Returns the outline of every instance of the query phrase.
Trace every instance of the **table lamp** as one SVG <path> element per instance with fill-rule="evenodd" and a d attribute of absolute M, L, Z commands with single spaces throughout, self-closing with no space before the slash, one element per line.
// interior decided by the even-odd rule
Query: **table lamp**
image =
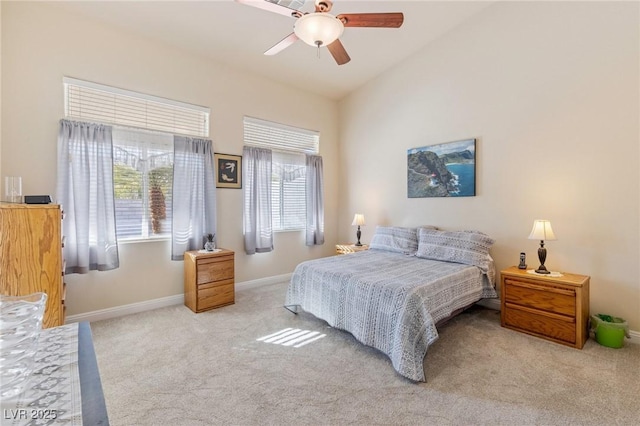
<path fill-rule="evenodd" d="M 534 271 L 539 274 L 550 274 L 550 271 L 547 270 L 544 264 L 546 259 L 546 249 L 544 246 L 544 241 L 557 240 L 551 226 L 550 221 L 546 220 L 535 220 L 533 226 L 533 227 L 528 239 L 540 240 L 540 247 L 538 250 L 538 254 L 540 266 Z"/>
<path fill-rule="evenodd" d="M 361 233 L 360 226 L 364 226 L 365 224 L 364 214 L 355 214 L 353 219 L 352 226 L 357 226 L 357 230 L 356 234 L 357 238 L 357 242 L 354 246 L 362 246 L 361 242 L 360 241 Z"/>

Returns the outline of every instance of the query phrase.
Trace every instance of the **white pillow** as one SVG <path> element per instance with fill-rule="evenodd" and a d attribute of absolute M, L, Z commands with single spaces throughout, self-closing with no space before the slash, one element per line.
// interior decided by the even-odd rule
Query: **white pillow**
<path fill-rule="evenodd" d="M 482 271 L 487 272 L 489 269 L 491 258 L 489 254 L 489 250 L 495 241 L 485 234 L 477 231 L 444 231 L 423 228 L 419 229 L 417 257 L 465 264 L 479 267 Z"/>
<path fill-rule="evenodd" d="M 369 245 L 369 249 L 396 252 L 414 255 L 418 249 L 417 228 L 391 227 L 377 226 L 375 232 Z"/>

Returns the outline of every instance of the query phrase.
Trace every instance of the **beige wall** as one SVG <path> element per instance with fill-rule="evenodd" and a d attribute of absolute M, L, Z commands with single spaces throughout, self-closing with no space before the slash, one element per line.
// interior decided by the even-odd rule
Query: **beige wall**
<path fill-rule="evenodd" d="M 63 12 L 54 5 L 24 2 L 2 3 L 2 128 L 1 167 L 3 174 L 22 176 L 24 194 L 55 194 L 57 126 L 63 115 L 63 75 L 209 107 L 211 111 L 211 135 L 215 151 L 230 154 L 242 154 L 242 119 L 247 115 L 321 131 L 321 153 L 325 161 L 326 221 L 326 244 L 320 247 L 306 248 L 302 232 L 279 233 L 275 237 L 275 252 L 251 256 L 243 254 L 242 225 L 242 190 L 217 189 L 218 239 L 219 245 L 236 251 L 236 281 L 241 282 L 289 273 L 300 261 L 333 253 L 336 241 L 337 183 L 337 106 L 335 102 L 230 68 L 188 53 L 88 19 Z M 113 271 L 67 276 L 67 314 L 72 315 L 180 294 L 183 292 L 182 263 L 169 261 L 169 242 L 146 242 L 120 245 L 121 268 Z"/>
<path fill-rule="evenodd" d="M 322 153 L 325 159 L 327 243 L 322 247 L 307 249 L 300 233 L 276 234 L 276 252 L 248 257 L 242 253 L 241 190 L 218 189 L 218 233 L 220 244 L 237 252 L 237 281 L 246 281 L 290 272 L 299 261 L 333 253 L 333 244 L 353 239 L 351 220 L 355 211 L 365 213 L 368 225 L 363 228 L 363 242 L 370 240 L 375 224 L 417 225 L 434 224 L 448 229 L 477 228 L 497 238 L 493 253 L 499 268 L 516 263 L 519 251 L 527 252 L 529 266 L 535 266 L 537 242 L 526 240 L 534 218 L 550 218 L 559 240 L 547 243 L 549 268 L 592 275 L 591 310 L 627 317 L 633 330 L 640 330 L 640 201 L 638 4 L 515 2 L 494 5 L 344 100 L 339 104 L 242 72 L 164 45 L 60 11 L 56 6 L 32 3 L 1 2 L 1 80 L 0 175 L 22 175 L 25 193 L 55 193 L 57 121 L 63 116 L 62 76 L 69 76 L 207 106 L 212 109 L 211 132 L 216 152 L 241 154 L 242 118 L 245 114 L 321 131 Z M 115 271 L 68 276 L 68 314 L 73 315 L 182 293 L 182 263 L 169 261 L 169 244 L 163 241 L 121 245 L 121 268 Z M 471 137 L 478 138 L 477 197 L 453 199 L 407 199 L 406 194 L 406 149 Z"/>
<path fill-rule="evenodd" d="M 547 244 L 550 269 L 591 275 L 591 312 L 625 316 L 633 330 L 640 330 L 639 219 L 640 192 L 639 163 L 639 3 L 545 2 L 507 2 L 492 6 L 340 102 L 340 139 L 341 179 L 347 186 L 340 196 L 340 211 L 350 213 L 339 217 L 340 236 L 353 235 L 349 214 L 364 212 L 368 226 L 363 228 L 363 241 L 369 241 L 376 224 L 413 225 L 433 224 L 447 229 L 479 229 L 497 240 L 492 252 L 500 269 L 517 263 L 519 252 L 526 251 L 529 267 L 537 266 L 537 241 L 527 240 L 534 219 L 550 219 L 558 239 Z M 477 138 L 477 196 L 451 199 L 437 198 L 408 199 L 406 195 L 406 149 L 468 138 Z"/>

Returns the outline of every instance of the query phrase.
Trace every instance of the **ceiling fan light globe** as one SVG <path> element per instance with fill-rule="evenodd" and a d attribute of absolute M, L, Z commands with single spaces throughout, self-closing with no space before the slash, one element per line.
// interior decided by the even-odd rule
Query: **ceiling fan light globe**
<path fill-rule="evenodd" d="M 294 26 L 294 32 L 296 36 L 310 46 L 325 46 L 332 43 L 341 36 L 344 30 L 344 26 L 342 22 L 332 15 L 325 13 L 311 13 L 298 18 Z"/>

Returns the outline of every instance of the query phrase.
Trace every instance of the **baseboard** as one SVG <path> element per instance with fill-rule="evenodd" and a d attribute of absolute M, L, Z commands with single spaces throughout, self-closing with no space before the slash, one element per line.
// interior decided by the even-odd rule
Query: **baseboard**
<path fill-rule="evenodd" d="M 90 322 L 114 318 L 146 311 L 184 303 L 184 294 L 171 296 L 130 304 L 68 316 L 65 323 L 72 323 L 86 321 Z M 235 284 L 237 292 L 268 285 L 290 281 L 291 273 L 242 282 Z"/>
<path fill-rule="evenodd" d="M 146 311 L 184 303 L 184 295 L 182 294 L 161 298 L 125 305 L 93 311 L 85 313 L 67 316 L 65 323 L 67 323 L 86 321 L 90 322 L 114 318 Z"/>
<path fill-rule="evenodd" d="M 640 332 L 631 330 L 630 333 L 630 338 L 625 340 L 625 343 L 638 344 L 640 344 Z"/>
<path fill-rule="evenodd" d="M 291 275 L 293 274 L 289 273 L 280 275 L 253 280 L 236 283 L 236 291 L 242 291 L 263 286 L 286 282 L 290 281 Z"/>

